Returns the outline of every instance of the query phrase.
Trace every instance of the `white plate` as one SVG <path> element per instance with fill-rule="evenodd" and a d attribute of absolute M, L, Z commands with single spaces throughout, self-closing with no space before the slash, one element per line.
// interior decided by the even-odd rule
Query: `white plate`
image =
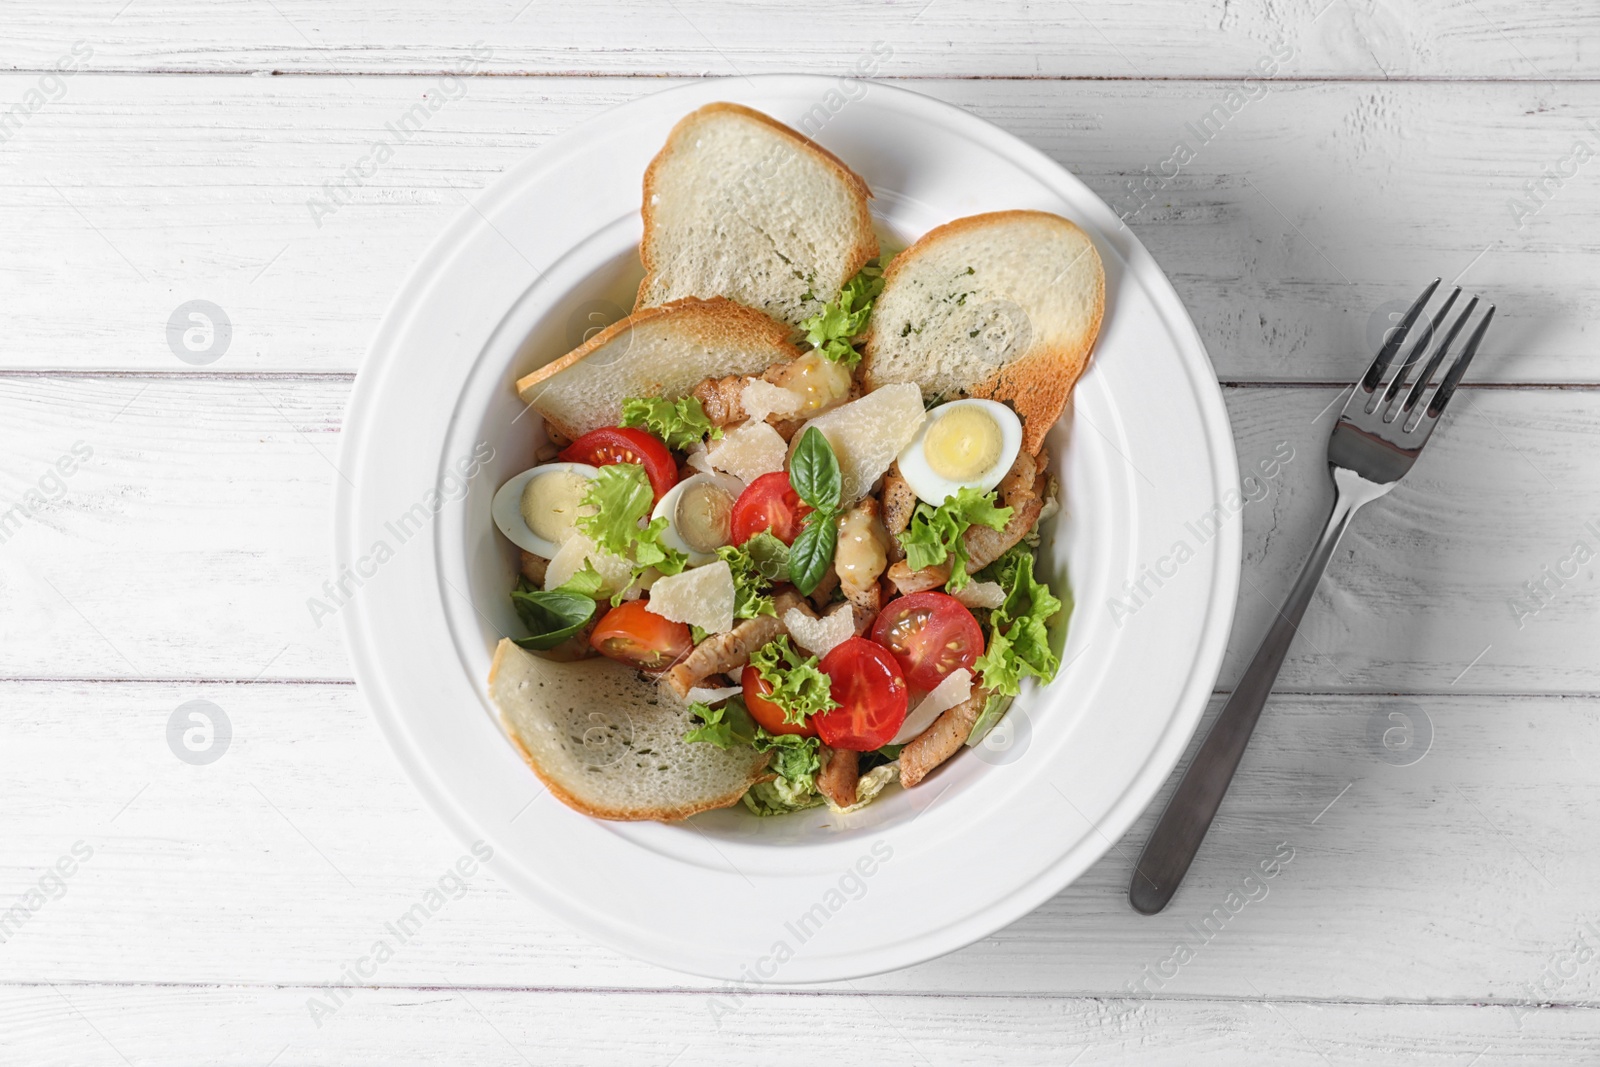
<path fill-rule="evenodd" d="M 483 193 L 433 246 L 390 307 L 358 379 L 345 424 L 336 520 L 336 564 L 359 589 L 342 613 L 358 683 L 384 735 L 423 795 L 462 840 L 491 843 L 496 874 L 598 941 L 664 966 L 737 981 L 801 982 L 850 978 L 920 962 L 988 935 L 1058 893 L 1097 860 L 1150 802 L 1191 736 L 1216 677 L 1232 618 L 1240 554 L 1237 483 L 1232 437 L 1214 374 L 1194 327 L 1156 263 L 1104 203 L 1045 155 L 959 108 L 877 83 L 830 115 L 845 97 L 837 80 L 805 75 L 697 82 L 621 106 L 554 140 Z M 1099 344 L 1070 411 L 1047 441 L 1070 506 L 1046 534 L 1041 569 L 1059 590 L 1070 572 L 1077 601 L 1058 679 L 1046 690 L 1026 690 L 988 745 L 963 753 L 927 782 L 842 819 L 816 811 L 763 821 L 736 808 L 677 824 L 612 824 L 577 815 L 546 794 L 501 730 L 483 690 L 499 631 L 520 632 L 506 594 L 514 582 L 514 551 L 494 531 L 488 502 L 502 480 L 531 464 L 537 433 L 513 392 L 514 379 L 577 344 L 586 330 L 620 315 L 636 279 L 641 173 L 674 122 L 711 100 L 735 100 L 810 130 L 872 185 L 880 225 L 904 242 L 951 218 L 1008 207 L 1052 210 L 1075 220 L 1094 237 L 1107 267 L 1107 309 Z M 1109 601 L 1143 581 L 1132 613 L 1113 611 Z"/>

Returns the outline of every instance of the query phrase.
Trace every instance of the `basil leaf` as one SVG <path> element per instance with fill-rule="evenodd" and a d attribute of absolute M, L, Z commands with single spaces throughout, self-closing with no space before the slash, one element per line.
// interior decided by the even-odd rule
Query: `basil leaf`
<path fill-rule="evenodd" d="M 789 559 L 790 579 L 802 595 L 809 596 L 818 586 L 834 558 L 837 536 L 837 530 L 832 509 L 818 509 L 809 515 L 802 530 L 790 548 Z"/>
<path fill-rule="evenodd" d="M 836 455 L 825 437 L 813 426 L 805 430 L 790 462 L 789 476 L 791 485 L 801 500 L 815 509 L 832 511 L 839 507 L 842 482 L 840 470 Z"/>
<path fill-rule="evenodd" d="M 524 648 L 541 651 L 553 648 L 575 635 L 590 621 L 596 610 L 596 600 L 580 593 L 559 590 L 543 591 L 519 587 L 510 594 L 520 618 L 532 633 L 531 637 L 516 639 L 516 643 Z"/>

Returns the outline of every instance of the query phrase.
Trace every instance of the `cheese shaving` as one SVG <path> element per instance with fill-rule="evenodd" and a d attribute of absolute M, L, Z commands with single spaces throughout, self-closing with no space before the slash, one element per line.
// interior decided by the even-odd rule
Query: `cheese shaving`
<path fill-rule="evenodd" d="M 766 422 L 752 421 L 726 434 L 708 453 L 709 461 L 716 469 L 727 472 L 747 484 L 764 474 L 783 470 L 788 446 L 781 435 Z"/>
<path fill-rule="evenodd" d="M 698 703 L 708 705 L 714 705 L 742 693 L 742 686 L 736 686 L 717 688 L 697 687 L 689 688 L 685 698 L 686 703 Z"/>
<path fill-rule="evenodd" d="M 741 405 L 748 418 L 754 422 L 765 421 L 770 414 L 792 415 L 799 411 L 805 398 L 794 391 L 757 378 L 749 381 L 741 393 Z"/>
<path fill-rule="evenodd" d="M 628 559 L 603 550 L 581 532 L 574 532 L 561 546 L 546 568 L 545 587 L 549 591 L 558 588 L 584 567 L 586 561 L 591 563 L 602 578 L 601 592 L 608 596 L 622 590 L 632 579 L 632 564 Z"/>
<path fill-rule="evenodd" d="M 967 668 L 958 668 L 947 676 L 917 704 L 909 711 L 900 730 L 892 740 L 891 744 L 904 744 L 924 732 L 945 711 L 969 699 L 972 688 L 972 674 Z"/>
<path fill-rule="evenodd" d="M 837 646 L 855 635 L 853 613 L 848 603 L 840 603 L 824 616 L 814 619 L 797 608 L 790 608 L 784 614 L 781 621 L 795 643 L 805 650 L 820 658 Z"/>
<path fill-rule="evenodd" d="M 996 609 L 1003 604 L 1006 596 L 1005 591 L 999 583 L 990 581 L 970 582 L 953 594 L 960 603 L 969 608 Z"/>
<path fill-rule="evenodd" d="M 807 423 L 805 428 L 816 427 L 832 447 L 838 460 L 842 478 L 841 507 L 847 508 L 863 497 L 915 435 L 925 418 L 920 387 L 914 383 L 901 383 L 884 386 L 855 400 L 823 413 Z M 797 443 L 805 433 L 803 428 L 793 439 Z"/>
<path fill-rule="evenodd" d="M 657 579 L 651 587 L 647 610 L 669 620 L 698 626 L 710 633 L 725 633 L 734 627 L 735 589 L 730 567 L 725 561 L 719 560 L 714 563 Z"/>

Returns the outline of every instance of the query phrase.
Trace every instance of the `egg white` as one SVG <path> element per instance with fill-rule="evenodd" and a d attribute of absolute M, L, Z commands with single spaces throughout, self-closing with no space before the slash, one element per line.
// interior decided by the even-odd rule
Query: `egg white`
<path fill-rule="evenodd" d="M 963 487 L 972 487 L 983 493 L 993 490 L 1005 476 L 1015 461 L 1022 445 L 1022 425 L 1017 415 L 1005 405 L 993 400 L 971 398 L 952 401 L 932 408 L 916 434 L 897 459 L 901 475 L 920 499 L 936 507 Z M 971 479 L 957 480 L 944 477 L 933 470 L 924 453 L 924 441 L 929 429 L 953 409 L 979 406 L 993 418 L 1000 431 L 1001 447 L 995 462 L 979 476 Z"/>
<path fill-rule="evenodd" d="M 713 553 L 700 552 L 693 549 L 679 533 L 676 527 L 678 503 L 687 487 L 694 483 L 708 482 L 719 487 L 729 494 L 731 500 L 736 501 L 744 489 L 744 483 L 730 475 L 715 473 L 701 473 L 681 481 L 665 494 L 652 511 L 651 520 L 663 517 L 668 518 L 668 524 L 661 534 L 662 543 L 686 554 L 690 566 L 700 566 L 715 561 L 718 557 Z"/>
<path fill-rule="evenodd" d="M 578 463 L 558 462 L 540 465 L 517 474 L 498 489 L 491 504 L 492 518 L 504 536 L 524 550 L 547 559 L 554 558 L 561 545 L 539 536 L 528 527 L 521 514 L 521 498 L 528 482 L 536 476 L 563 470 L 575 473 L 592 480 L 599 472 L 594 466 Z"/>

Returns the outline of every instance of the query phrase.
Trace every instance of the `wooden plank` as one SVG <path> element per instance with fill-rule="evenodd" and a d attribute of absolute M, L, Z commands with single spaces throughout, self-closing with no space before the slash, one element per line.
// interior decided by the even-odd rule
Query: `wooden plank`
<path fill-rule="evenodd" d="M 0 377 L 0 444 L 11 458 L 0 482 L 7 537 L 0 547 L 0 631 L 6 635 L 5 676 L 58 678 L 347 679 L 350 675 L 335 621 L 315 617 L 307 604 L 329 575 L 328 530 L 338 428 L 350 382 L 337 379 L 78 377 Z M 1461 392 L 1450 417 L 1408 480 L 1359 517 L 1311 608 L 1280 685 L 1293 690 L 1600 692 L 1600 668 L 1590 655 L 1600 624 L 1600 591 L 1581 556 L 1600 551 L 1600 506 L 1592 477 L 1600 392 L 1564 389 L 1472 389 Z M 1246 485 L 1244 575 L 1234 639 L 1220 685 L 1230 686 L 1289 585 L 1332 500 L 1322 457 L 1335 389 L 1270 386 L 1227 390 L 1242 470 L 1258 479 Z M 94 454 L 63 480 L 50 472 L 79 443 Z M 1171 530 L 1172 543 L 1196 539 L 1207 517 L 1195 515 L 1195 527 Z M 1274 478 L 1260 479 L 1260 465 L 1293 451 Z M 1081 603 L 1077 610 L 1116 616 L 1118 605 Z M 1155 553 L 1140 566 L 1166 567 Z"/>
<path fill-rule="evenodd" d="M 1267 1063 L 1306 1067 L 1380 1062 L 1435 1067 L 1471 1063 L 1565 1064 L 1586 1062 L 1600 1031 L 1595 1011 L 1538 1012 L 1519 1031 L 1504 1011 L 1492 1008 L 1309 1004 L 1227 1000 L 1177 1001 L 787 995 L 726 998 L 727 1013 L 713 1016 L 703 995 L 621 996 L 606 992 L 534 992 L 464 989 L 358 991 L 319 1030 L 308 1021 L 305 1003 L 323 992 L 313 989 L 167 989 L 99 985 L 0 991 L 0 1049 L 37 1066 L 128 1063 L 241 1067 L 341 1064 L 670 1064 L 796 1064 L 870 1056 L 879 1063 L 924 1065 L 1136 1062 L 1154 1067 Z"/>
<path fill-rule="evenodd" d="M 364 5 L 281 0 L 265 5 L 218 5 L 189 0 L 73 0 L 57 5 L 23 4 L 8 20 L 7 66 L 48 70 L 76 37 L 93 42 L 95 67 L 145 71 L 334 72 L 391 73 L 435 72 L 474 62 L 495 73 L 736 75 L 805 70 L 847 75 L 876 46 L 893 49 L 884 66 L 895 77 L 1238 77 L 1257 72 L 1257 61 L 1281 41 L 1297 52 L 1296 74 L 1319 77 L 1564 78 L 1592 74 L 1595 67 L 1580 42 L 1595 31 L 1594 13 L 1579 0 L 1548 0 L 1534 5 L 1485 0 L 1464 7 L 1447 4 L 1392 6 L 1309 0 L 1279 6 L 1125 0 L 1086 7 L 1015 0 L 899 0 L 870 6 L 825 0 L 801 8 L 714 0 L 684 0 L 665 6 L 627 0 L 571 6 L 540 0 L 446 6 L 406 0 Z"/>
<path fill-rule="evenodd" d="M 1175 281 L 1224 380 L 1345 381 L 1354 377 L 1397 309 L 1435 274 L 1478 286 L 1501 310 L 1474 381 L 1600 382 L 1586 325 L 1600 315 L 1600 269 L 1590 247 L 1600 219 L 1593 167 L 1570 157 L 1578 138 L 1600 152 L 1600 133 L 1586 125 L 1600 110 L 1600 85 L 1528 83 L 1278 84 L 1203 138 L 1195 133 L 1213 105 L 1226 106 L 1230 86 L 1213 82 L 1056 82 L 976 80 L 910 83 L 1000 124 L 1060 160 L 1121 211 Z M 232 325 L 231 343 L 207 371 L 354 371 L 388 302 L 429 243 L 478 191 L 550 137 L 619 102 L 665 86 L 659 79 L 266 78 L 78 75 L 19 126 L 0 152 L 1 298 L 13 314 L 0 368 L 184 370 L 166 328 L 182 304 L 201 298 L 222 307 Z M 425 94 L 444 104 L 336 213 L 313 216 L 312 202 Z M 24 99 L 38 76 L 0 75 L 0 101 Z M 1177 177 L 1150 192 L 1129 188 L 1164 169 Z M 122 18 L 155 17 L 163 5 L 138 0 Z M 1527 192 L 1546 167 L 1572 175 Z M 1184 166 L 1173 160 L 1179 138 L 1196 154 Z"/>
<path fill-rule="evenodd" d="M 1210 836 L 1172 907 L 1155 919 L 1136 915 L 1125 901 L 1132 863 L 1167 795 L 1078 883 L 983 943 L 918 967 L 838 986 L 836 991 L 1488 1003 L 1509 1017 L 1542 1002 L 1600 1008 L 1600 960 L 1574 961 L 1575 945 L 1600 941 L 1592 891 L 1600 857 L 1569 845 L 1588 823 L 1600 784 L 1600 698 L 1288 696 L 1273 701 Z M 460 885 L 440 882 L 467 849 L 450 839 L 388 757 L 352 686 L 176 683 L 0 683 L 0 808 L 10 813 L 1 871 L 9 893 L 22 894 L 80 840 L 92 853 L 2 945 L 0 983 L 335 984 L 433 886 L 450 896 L 362 985 L 706 990 L 716 984 L 658 969 L 596 946 L 495 881 L 493 860 Z M 232 725 L 231 741 L 202 766 L 180 759 L 168 738 L 173 713 L 193 700 L 210 701 Z"/>

